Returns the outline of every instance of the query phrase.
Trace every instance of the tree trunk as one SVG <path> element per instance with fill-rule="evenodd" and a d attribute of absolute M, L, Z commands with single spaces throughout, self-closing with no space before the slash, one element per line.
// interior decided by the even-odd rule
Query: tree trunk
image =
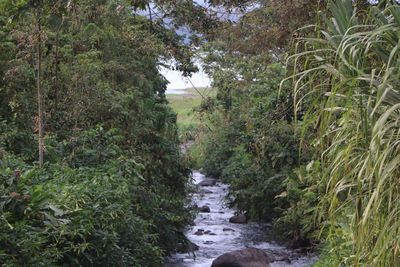
<path fill-rule="evenodd" d="M 55 113 L 58 109 L 59 95 L 59 79 L 58 75 L 59 61 L 59 37 L 61 29 L 64 23 L 64 16 L 62 16 L 62 20 L 59 27 L 58 27 L 56 35 L 55 54 L 55 81 L 54 85 L 55 93 L 55 102 L 54 111 Z"/>
<path fill-rule="evenodd" d="M 39 166 L 41 167 L 43 166 L 44 158 L 44 142 L 43 119 L 43 100 L 41 84 L 41 56 L 42 52 L 41 43 L 42 42 L 41 37 L 41 26 L 40 21 L 41 17 L 41 13 L 40 11 L 41 7 L 39 5 L 37 15 L 37 36 L 38 40 L 37 47 L 37 91 L 38 113 L 38 135 L 39 143 L 38 141 L 39 157 Z"/>

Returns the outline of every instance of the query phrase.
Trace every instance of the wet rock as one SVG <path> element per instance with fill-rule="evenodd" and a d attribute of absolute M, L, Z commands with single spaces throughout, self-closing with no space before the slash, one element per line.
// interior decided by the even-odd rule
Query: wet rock
<path fill-rule="evenodd" d="M 199 186 L 207 187 L 208 186 L 214 186 L 216 183 L 216 179 L 210 178 L 206 178 L 206 179 L 198 183 Z"/>
<path fill-rule="evenodd" d="M 200 206 L 199 211 L 205 213 L 209 213 L 210 211 L 210 207 L 205 205 L 201 207 Z"/>
<path fill-rule="evenodd" d="M 281 256 L 275 256 L 271 262 L 277 262 L 275 261 L 284 262 L 288 264 L 291 264 L 291 260 L 289 255 L 283 255 Z"/>
<path fill-rule="evenodd" d="M 210 234 L 211 232 L 212 231 L 208 230 L 203 233 L 205 234 Z"/>
<path fill-rule="evenodd" d="M 229 232 L 227 231 L 235 232 L 235 230 L 231 228 L 223 228 L 223 232 Z"/>
<path fill-rule="evenodd" d="M 235 267 L 270 267 L 269 262 L 268 256 L 262 250 L 254 248 L 248 248 L 244 249 L 238 250 L 226 253 L 220 256 L 216 259 L 212 263 L 211 267 L 228 267 L 226 266 Z"/>
<path fill-rule="evenodd" d="M 215 243 L 216 242 L 210 241 L 204 241 L 203 244 L 210 245 Z"/>
<path fill-rule="evenodd" d="M 295 255 L 283 250 L 276 250 L 269 249 L 265 250 L 265 254 L 266 253 L 268 257 L 270 262 L 284 262 L 288 264 L 290 264 L 292 260 L 291 258 L 296 256 Z"/>
<path fill-rule="evenodd" d="M 229 222 L 232 223 L 243 224 L 247 223 L 247 219 L 245 215 L 244 214 L 241 214 L 234 216 L 229 219 Z"/>
<path fill-rule="evenodd" d="M 193 252 L 197 250 L 199 250 L 199 246 L 198 246 L 194 243 L 188 240 L 184 241 L 186 242 L 179 243 L 177 244 L 176 251 L 179 253 L 188 253 Z"/>
<path fill-rule="evenodd" d="M 198 235 L 199 236 L 204 234 L 204 230 L 200 229 L 198 229 L 194 234 L 194 235 Z"/>
<path fill-rule="evenodd" d="M 204 189 L 200 190 L 200 193 L 203 194 L 211 194 L 214 192 L 212 191 L 207 189 Z"/>

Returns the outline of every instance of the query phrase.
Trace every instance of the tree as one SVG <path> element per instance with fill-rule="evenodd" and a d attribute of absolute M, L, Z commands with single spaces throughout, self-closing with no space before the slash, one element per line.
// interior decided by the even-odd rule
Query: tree
<path fill-rule="evenodd" d="M 41 38 L 42 33 L 41 26 L 42 8 L 42 4 L 40 0 L 35 4 L 37 4 L 36 9 L 37 9 L 36 14 L 36 18 L 37 52 L 37 98 L 38 114 L 37 118 L 38 136 L 38 140 L 39 162 L 39 166 L 42 167 L 44 162 L 44 151 L 45 147 L 44 143 L 43 114 L 43 94 L 41 82 L 41 71 L 42 49 L 42 36 Z"/>

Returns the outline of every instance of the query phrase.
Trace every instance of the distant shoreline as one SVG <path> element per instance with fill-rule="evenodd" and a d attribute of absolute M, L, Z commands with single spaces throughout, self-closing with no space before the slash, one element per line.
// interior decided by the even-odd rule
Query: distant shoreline
<path fill-rule="evenodd" d="M 165 93 L 168 94 L 177 95 L 186 94 L 187 92 L 187 88 L 183 89 L 167 89 Z"/>

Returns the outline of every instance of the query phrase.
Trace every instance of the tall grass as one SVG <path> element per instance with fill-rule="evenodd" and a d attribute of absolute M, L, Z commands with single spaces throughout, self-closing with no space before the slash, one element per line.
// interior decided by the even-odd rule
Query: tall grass
<path fill-rule="evenodd" d="M 341 260 L 343 264 L 357 266 L 400 266 L 400 85 L 400 5 L 390 1 L 383 1 L 380 6 L 361 11 L 355 9 L 351 0 L 338 0 L 329 2 L 330 18 L 326 18 L 323 26 L 316 26 L 318 33 L 315 38 L 300 38 L 296 40 L 295 52 L 289 59 L 288 64 L 294 66 L 293 75 L 286 80 L 293 80 L 296 112 L 305 111 L 302 119 L 305 131 L 312 131 L 315 135 L 314 145 L 316 153 L 315 160 L 321 163 L 324 171 L 315 182 L 323 185 L 326 189 L 325 195 L 320 198 L 319 217 L 328 229 L 330 241 L 334 242 L 339 234 L 344 240 L 341 244 L 352 252 Z"/>

